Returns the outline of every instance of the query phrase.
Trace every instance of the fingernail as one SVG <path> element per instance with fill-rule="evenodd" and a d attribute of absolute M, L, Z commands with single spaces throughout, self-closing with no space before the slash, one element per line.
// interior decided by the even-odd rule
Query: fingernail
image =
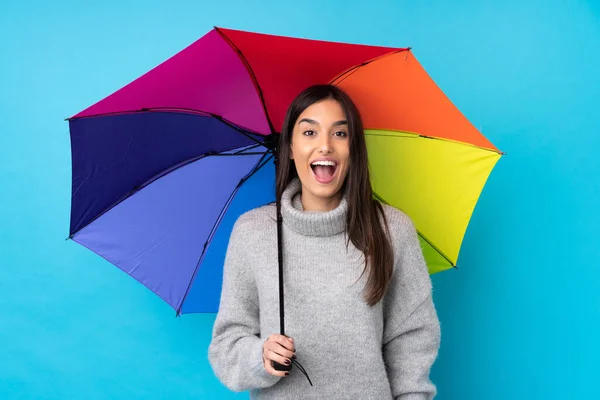
<path fill-rule="evenodd" d="M 291 364 L 290 363 L 290 360 L 287 360 L 287 359 L 283 362 L 287 365 Z"/>
<path fill-rule="evenodd" d="M 289 372 L 285 372 L 285 375 L 288 376 L 289 374 Z"/>
<path fill-rule="evenodd" d="M 292 359 L 296 359 L 297 358 L 295 354 L 292 356 Z"/>

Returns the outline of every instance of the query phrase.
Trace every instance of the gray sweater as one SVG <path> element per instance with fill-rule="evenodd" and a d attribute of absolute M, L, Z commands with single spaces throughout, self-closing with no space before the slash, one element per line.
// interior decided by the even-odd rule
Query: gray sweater
<path fill-rule="evenodd" d="M 368 273 L 362 275 L 364 256 L 351 243 L 346 247 L 345 220 L 348 204 L 345 196 L 337 208 L 326 212 L 309 212 L 302 209 L 300 182 L 296 179 L 287 188 L 282 199 L 284 251 L 285 334 L 294 339 L 297 358 L 309 374 L 314 386 L 310 385 L 305 377 L 295 366 L 288 377 L 279 377 L 268 374 L 263 366 L 262 353 L 263 343 L 270 335 L 279 333 L 278 271 L 276 229 L 276 209 L 274 205 L 267 205 L 242 214 L 234 225 L 226 255 L 220 306 L 214 325 L 212 341 L 209 347 L 209 361 L 218 379 L 232 391 L 250 391 L 251 399 L 384 399 L 419 400 L 432 399 L 437 392 L 429 377 L 430 368 L 436 359 L 440 343 L 440 327 L 432 299 L 432 285 L 413 223 L 407 215 L 392 207 L 384 205 L 394 250 L 394 273 L 384 299 L 371 308 L 363 300 L 363 290 Z"/>

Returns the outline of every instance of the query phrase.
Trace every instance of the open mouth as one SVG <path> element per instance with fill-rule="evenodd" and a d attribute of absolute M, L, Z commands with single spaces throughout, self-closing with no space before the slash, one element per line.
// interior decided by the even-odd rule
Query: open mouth
<path fill-rule="evenodd" d="M 319 160 L 311 163 L 311 168 L 316 180 L 320 183 L 327 184 L 333 182 L 334 175 L 337 169 L 337 163 L 333 161 L 329 160 Z"/>

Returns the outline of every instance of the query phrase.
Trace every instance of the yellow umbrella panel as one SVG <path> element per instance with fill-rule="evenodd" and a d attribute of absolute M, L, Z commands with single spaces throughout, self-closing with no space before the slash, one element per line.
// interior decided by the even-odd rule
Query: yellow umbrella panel
<path fill-rule="evenodd" d="M 403 50 L 386 55 L 346 72 L 335 79 L 333 83 L 345 90 L 358 105 L 365 125 L 373 189 L 379 199 L 407 213 L 413 220 L 421 238 L 421 242 L 430 274 L 455 267 L 464 235 L 477 201 L 487 179 L 502 153 L 485 138 L 448 99 L 427 74 L 409 50 Z"/>

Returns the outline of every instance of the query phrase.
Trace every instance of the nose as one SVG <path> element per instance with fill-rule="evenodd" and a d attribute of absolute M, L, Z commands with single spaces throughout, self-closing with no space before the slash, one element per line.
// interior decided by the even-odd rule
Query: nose
<path fill-rule="evenodd" d="M 318 144 L 318 151 L 322 154 L 327 154 L 331 153 L 333 149 L 331 143 L 331 136 L 326 134 L 327 135 L 321 135 L 320 140 Z"/>

